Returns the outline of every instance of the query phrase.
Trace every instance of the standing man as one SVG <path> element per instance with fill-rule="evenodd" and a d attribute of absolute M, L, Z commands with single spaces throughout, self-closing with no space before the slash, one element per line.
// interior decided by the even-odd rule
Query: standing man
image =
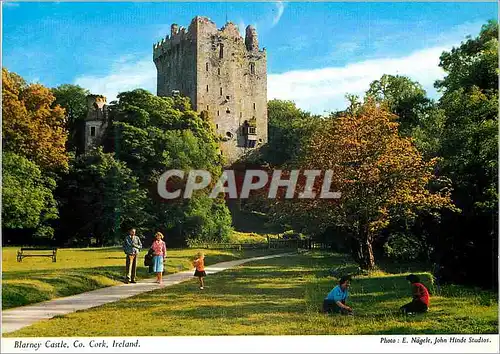
<path fill-rule="evenodd" d="M 142 247 L 141 241 L 137 235 L 136 237 L 136 231 L 133 227 L 129 232 L 124 241 L 123 247 L 126 255 L 126 276 L 125 283 L 136 283 L 136 275 L 137 257 L 139 252 Z"/>

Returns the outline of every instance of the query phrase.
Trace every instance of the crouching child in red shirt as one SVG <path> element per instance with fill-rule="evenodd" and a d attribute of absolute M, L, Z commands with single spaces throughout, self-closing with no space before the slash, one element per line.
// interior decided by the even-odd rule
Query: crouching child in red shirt
<path fill-rule="evenodd" d="M 411 274 L 405 278 L 410 282 L 412 287 L 413 299 L 411 302 L 401 307 L 400 309 L 404 314 L 415 313 L 422 313 L 427 312 L 429 305 L 429 293 L 427 289 L 420 281 L 419 276 Z"/>

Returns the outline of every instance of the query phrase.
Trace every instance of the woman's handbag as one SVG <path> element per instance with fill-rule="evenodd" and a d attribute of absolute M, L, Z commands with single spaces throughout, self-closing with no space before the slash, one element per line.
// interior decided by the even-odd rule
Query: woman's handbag
<path fill-rule="evenodd" d="M 148 253 L 145 255 L 144 260 L 144 266 L 152 266 L 153 262 L 153 250 L 151 249 L 149 249 Z"/>

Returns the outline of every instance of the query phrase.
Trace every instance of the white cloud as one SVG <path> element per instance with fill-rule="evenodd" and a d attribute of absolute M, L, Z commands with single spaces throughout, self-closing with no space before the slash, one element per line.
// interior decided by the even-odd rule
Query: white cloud
<path fill-rule="evenodd" d="M 375 59 L 351 63 L 341 67 L 329 67 L 309 70 L 291 71 L 280 74 L 268 74 L 268 99 L 274 98 L 292 100 L 302 109 L 318 114 L 343 109 L 348 105 L 345 99 L 345 93 L 362 95 L 367 91 L 371 82 L 380 78 L 383 74 L 404 75 L 420 83 L 431 98 L 438 98 L 438 93 L 433 86 L 435 81 L 444 77 L 444 71 L 438 66 L 439 58 L 443 51 L 449 51 L 453 46 L 457 46 L 468 35 L 476 35 L 479 31 L 483 22 L 465 22 L 437 35 L 431 30 L 428 37 L 420 39 L 428 47 L 397 58 L 389 58 Z M 334 55 L 341 55 L 341 52 L 356 52 L 362 49 L 353 42 L 337 45 L 337 49 L 342 49 Z"/>
<path fill-rule="evenodd" d="M 278 24 L 284 12 L 285 6 L 283 2 L 279 1 L 280 2 L 276 2 L 276 10 L 277 12 L 272 21 L 272 23 L 271 27 L 273 27 Z"/>
<path fill-rule="evenodd" d="M 326 111 L 333 111 L 345 108 L 347 103 L 344 97 L 346 93 L 363 95 L 372 81 L 380 78 L 383 74 L 404 75 L 419 82 L 427 91 L 430 96 L 435 96 L 433 85 L 434 81 L 443 77 L 444 73 L 438 65 L 440 56 L 443 51 L 450 49 L 447 47 L 434 47 L 412 53 L 404 57 L 368 60 L 351 64 L 341 67 L 329 67 L 320 69 L 291 71 L 280 74 L 269 74 L 268 79 L 268 99 L 276 98 L 294 101 L 300 108 L 320 115 Z"/>
<path fill-rule="evenodd" d="M 241 36 L 244 38 L 245 38 L 246 32 L 246 27 L 245 22 L 241 19 L 238 24 L 238 28 Z"/>
<path fill-rule="evenodd" d="M 90 90 L 94 94 L 101 94 L 107 97 L 108 102 L 115 100 L 118 93 L 131 90 L 138 88 L 146 89 L 155 94 L 156 92 L 156 69 L 151 57 L 145 58 L 135 61 L 129 55 L 118 59 L 112 66 L 109 74 L 100 76 L 81 76 L 76 78 L 74 83 Z"/>

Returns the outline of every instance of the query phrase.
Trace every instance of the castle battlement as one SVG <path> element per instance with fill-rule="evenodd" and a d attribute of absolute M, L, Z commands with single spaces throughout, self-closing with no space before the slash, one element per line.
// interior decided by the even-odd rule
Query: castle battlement
<path fill-rule="evenodd" d="M 177 44 L 179 44 L 184 41 L 194 41 L 200 33 L 210 35 L 221 38 L 231 38 L 235 40 L 241 41 L 245 40 L 245 45 L 249 42 L 254 42 L 255 48 L 248 49 L 248 44 L 246 50 L 251 51 L 256 50 L 261 53 L 265 53 L 265 48 L 259 51 L 256 31 L 254 27 L 250 25 L 246 27 L 246 35 L 244 39 L 241 35 L 238 26 L 229 20 L 222 28 L 217 29 L 216 24 L 207 17 L 197 16 L 191 22 L 187 30 L 183 27 L 175 23 L 171 25 L 171 33 L 157 42 L 153 44 L 153 60 L 155 60 L 161 56 L 172 52 Z"/>

